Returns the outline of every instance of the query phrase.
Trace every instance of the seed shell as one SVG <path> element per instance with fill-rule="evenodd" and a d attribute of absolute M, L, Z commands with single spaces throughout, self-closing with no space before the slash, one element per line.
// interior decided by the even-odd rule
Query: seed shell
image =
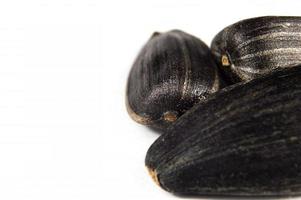
<path fill-rule="evenodd" d="M 301 17 L 271 16 L 247 19 L 238 22 L 225 28 L 215 37 L 211 45 L 212 51 L 219 66 L 227 78 L 232 82 L 236 82 L 250 80 L 258 77 L 264 74 L 271 73 L 274 69 L 291 67 L 296 65 L 301 64 Z"/>
<path fill-rule="evenodd" d="M 160 130 L 164 130 L 195 104 L 210 94 L 216 92 L 221 86 L 221 81 L 219 76 L 218 69 L 215 63 L 209 47 L 197 38 L 184 32 L 177 30 L 174 30 L 163 33 L 156 32 L 149 40 L 142 49 L 133 65 L 129 75 L 127 86 L 126 96 L 127 110 L 131 117 L 137 122 Z"/>
<path fill-rule="evenodd" d="M 223 89 L 217 92 L 195 106 L 172 125 L 168 129 L 167 133 L 161 135 L 149 149 L 146 156 L 145 164 L 158 184 L 164 189 L 175 194 L 189 195 L 244 196 L 290 196 L 301 195 L 301 91 L 301 66 L 276 71 L 270 74 L 251 81 L 237 84 Z"/>

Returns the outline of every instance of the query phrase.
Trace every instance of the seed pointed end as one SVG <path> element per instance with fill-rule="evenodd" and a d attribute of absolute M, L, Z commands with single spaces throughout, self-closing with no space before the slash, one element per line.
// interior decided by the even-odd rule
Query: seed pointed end
<path fill-rule="evenodd" d="M 156 170 L 155 170 L 151 168 L 147 167 L 148 172 L 151 177 L 158 186 L 160 186 L 160 184 Z"/>
<path fill-rule="evenodd" d="M 173 112 L 167 111 L 169 112 L 165 112 L 163 116 L 164 120 L 171 123 L 172 122 L 176 121 L 177 119 L 177 115 Z"/>
<path fill-rule="evenodd" d="M 222 55 L 221 60 L 223 66 L 228 66 L 226 67 L 230 66 L 230 62 L 228 56 L 226 55 Z"/>

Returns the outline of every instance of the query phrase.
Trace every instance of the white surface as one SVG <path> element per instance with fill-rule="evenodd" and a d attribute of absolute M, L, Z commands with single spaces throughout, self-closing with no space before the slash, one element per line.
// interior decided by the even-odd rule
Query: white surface
<path fill-rule="evenodd" d="M 132 121 L 127 115 L 124 104 L 124 96 L 126 80 L 130 67 L 139 50 L 148 39 L 153 31 L 164 31 L 175 28 L 181 29 L 199 37 L 208 44 L 217 32 L 226 26 L 244 18 L 263 15 L 300 15 L 301 1 L 280 0 L 224 1 L 210 0 L 206 1 L 194 0 L 160 0 L 144 1 L 140 0 L 108 1 L 86 0 L 51 0 L 19 1 L 0 1 L 0 199 L 7 200 L 11 199 L 18 200 L 22 199 L 39 200 L 54 199 L 58 200 L 131 199 L 177 199 L 159 188 L 151 181 L 144 167 L 144 157 L 148 148 L 158 135 Z"/>

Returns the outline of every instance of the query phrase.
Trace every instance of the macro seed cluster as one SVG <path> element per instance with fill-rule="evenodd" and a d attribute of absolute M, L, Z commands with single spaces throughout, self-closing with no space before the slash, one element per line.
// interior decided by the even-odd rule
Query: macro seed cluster
<path fill-rule="evenodd" d="M 154 34 L 142 49 L 131 69 L 127 83 L 126 100 L 128 112 L 135 121 L 156 129 L 163 133 L 151 146 L 146 154 L 145 164 L 154 181 L 165 190 L 179 195 L 252 196 L 292 196 L 301 195 L 301 31 L 301 17 L 273 17 L 254 18 L 241 21 L 225 28 L 214 38 L 210 48 L 194 36 L 178 30 Z"/>

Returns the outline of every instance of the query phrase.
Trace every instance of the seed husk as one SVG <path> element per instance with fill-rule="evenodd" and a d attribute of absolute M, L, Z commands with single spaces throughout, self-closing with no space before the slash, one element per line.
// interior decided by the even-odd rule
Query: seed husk
<path fill-rule="evenodd" d="M 179 30 L 174 30 L 163 33 L 155 32 L 140 52 L 133 65 L 128 78 L 126 97 L 127 110 L 131 117 L 137 122 L 161 130 L 165 130 L 169 125 L 173 123 L 184 113 L 188 110 L 196 103 L 203 99 L 210 94 L 215 92 L 220 89 L 222 83 L 219 76 L 218 69 L 208 46 L 196 37 Z"/>
<path fill-rule="evenodd" d="M 243 20 L 227 27 L 217 34 L 212 42 L 211 47 L 212 51 L 219 66 L 227 78 L 232 82 L 236 82 L 250 80 L 258 77 L 264 74 L 271 73 L 274 69 L 292 67 L 301 63 L 301 17 L 273 16 L 267 16 L 265 17 L 260 17 Z"/>
<path fill-rule="evenodd" d="M 301 70 L 300 66 L 279 70 L 251 81 L 239 83 L 225 88 L 213 94 L 204 101 L 199 103 L 186 113 L 172 125 L 168 129 L 167 133 L 161 135 L 149 149 L 146 156 L 145 164 L 158 184 L 164 189 L 170 192 L 181 195 L 222 196 L 292 196 L 301 195 L 301 100 Z"/>

